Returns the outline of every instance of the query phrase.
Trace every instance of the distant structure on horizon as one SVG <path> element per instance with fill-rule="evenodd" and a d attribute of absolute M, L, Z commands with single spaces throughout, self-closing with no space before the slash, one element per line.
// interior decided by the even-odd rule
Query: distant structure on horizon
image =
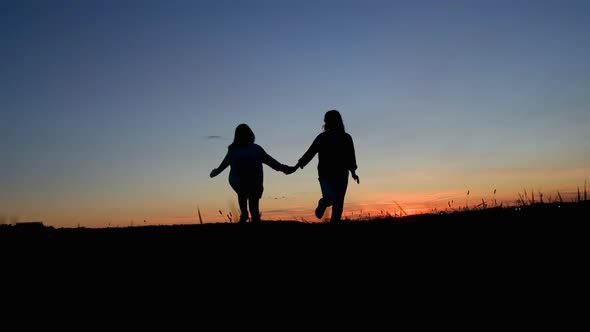
<path fill-rule="evenodd" d="M 38 225 L 36 226 L 37 228 L 39 224 L 40 225 L 44 227 L 44 225 L 42 221 L 29 221 L 27 222 L 17 222 L 16 221 L 15 226 L 25 226 Z"/>
<path fill-rule="evenodd" d="M 17 234 L 28 236 L 41 237 L 49 237 L 49 229 L 44 225 L 42 221 L 30 221 L 28 222 L 16 222 L 14 227 Z"/>

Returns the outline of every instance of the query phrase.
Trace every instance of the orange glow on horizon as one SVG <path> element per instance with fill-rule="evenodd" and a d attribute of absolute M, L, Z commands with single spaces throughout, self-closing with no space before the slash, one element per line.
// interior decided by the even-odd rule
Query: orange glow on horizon
<path fill-rule="evenodd" d="M 481 189 L 416 192 L 390 192 L 368 193 L 352 190 L 345 200 L 343 218 L 353 220 L 391 216 L 399 216 L 446 211 L 462 210 L 467 206 L 471 209 L 475 208 L 500 206 L 515 206 L 521 194 L 529 203 L 533 198 L 537 202 L 541 201 L 540 193 L 543 193 L 544 202 L 558 201 L 558 193 L 564 201 L 576 200 L 578 187 L 567 186 L 558 189 L 542 191 L 537 189 L 528 189 L 525 196 L 524 189 L 511 191 L 505 188 L 494 190 Z M 239 216 L 237 202 L 231 201 L 225 209 L 218 209 L 207 206 L 199 206 L 201 218 L 196 207 L 162 206 L 160 211 L 155 214 L 147 211 L 141 216 L 143 210 L 139 209 L 131 212 L 120 214 L 112 218 L 105 218 L 98 215 L 100 211 L 93 211 L 84 218 L 73 216 L 63 216 L 57 213 L 48 218 L 26 218 L 22 215 L 19 221 L 34 220 L 42 220 L 47 226 L 62 227 L 84 227 L 95 228 L 191 224 L 222 223 L 235 222 Z M 321 221 L 315 217 L 314 212 L 317 202 L 316 193 L 310 195 L 282 200 L 263 198 L 260 203 L 263 220 L 313 222 L 323 222 L 329 219 L 331 212 L 329 207 Z M 583 185 L 579 187 L 583 196 Z M 175 211 L 180 211 L 177 215 L 171 215 Z"/>

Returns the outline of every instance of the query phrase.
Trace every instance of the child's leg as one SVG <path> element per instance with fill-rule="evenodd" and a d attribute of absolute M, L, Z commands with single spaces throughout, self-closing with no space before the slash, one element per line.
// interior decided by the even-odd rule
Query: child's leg
<path fill-rule="evenodd" d="M 260 222 L 259 200 L 259 198 L 255 197 L 254 197 L 250 197 L 249 200 L 249 205 L 251 217 L 251 221 L 254 223 L 256 222 Z"/>
<path fill-rule="evenodd" d="M 239 194 L 238 193 L 238 198 L 241 215 L 239 221 L 239 223 L 245 223 L 248 219 L 247 199 L 247 196 Z"/>

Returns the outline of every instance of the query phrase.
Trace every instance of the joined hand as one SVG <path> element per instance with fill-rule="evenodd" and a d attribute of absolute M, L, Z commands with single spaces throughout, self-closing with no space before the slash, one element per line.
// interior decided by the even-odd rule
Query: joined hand
<path fill-rule="evenodd" d="M 287 175 L 289 175 L 293 173 L 297 170 L 297 167 L 293 166 L 287 166 L 281 171 Z"/>

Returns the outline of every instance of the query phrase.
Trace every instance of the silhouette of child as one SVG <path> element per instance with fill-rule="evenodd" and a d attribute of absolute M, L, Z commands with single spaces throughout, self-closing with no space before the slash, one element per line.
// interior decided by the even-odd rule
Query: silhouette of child
<path fill-rule="evenodd" d="M 228 148 L 227 154 L 219 166 L 211 171 L 210 176 L 213 178 L 230 166 L 229 183 L 238 196 L 239 205 L 241 212 L 239 223 L 245 223 L 248 219 L 248 206 L 250 210 L 250 220 L 255 223 L 260 221 L 259 201 L 262 196 L 263 190 L 263 164 L 270 166 L 273 170 L 286 172 L 290 168 L 280 163 L 266 153 L 262 147 L 254 143 L 255 139 L 255 135 L 251 129 L 247 124 L 241 124 L 236 127 L 233 143 Z"/>
<path fill-rule="evenodd" d="M 341 115 L 337 110 L 331 110 L 325 113 L 324 120 L 324 131 L 317 136 L 309 148 L 295 166 L 288 168 L 285 173 L 290 174 L 294 172 L 299 168 L 303 169 L 313 158 L 317 154 L 319 159 L 317 168 L 322 195 L 315 210 L 315 214 L 318 219 L 321 219 L 327 207 L 332 206 L 332 213 L 330 222 L 340 222 L 343 211 L 344 199 L 348 184 L 348 174 L 351 173 L 353 179 L 360 184 L 360 180 L 356 173 L 357 166 L 353 141 L 352 137 L 346 133 Z"/>

